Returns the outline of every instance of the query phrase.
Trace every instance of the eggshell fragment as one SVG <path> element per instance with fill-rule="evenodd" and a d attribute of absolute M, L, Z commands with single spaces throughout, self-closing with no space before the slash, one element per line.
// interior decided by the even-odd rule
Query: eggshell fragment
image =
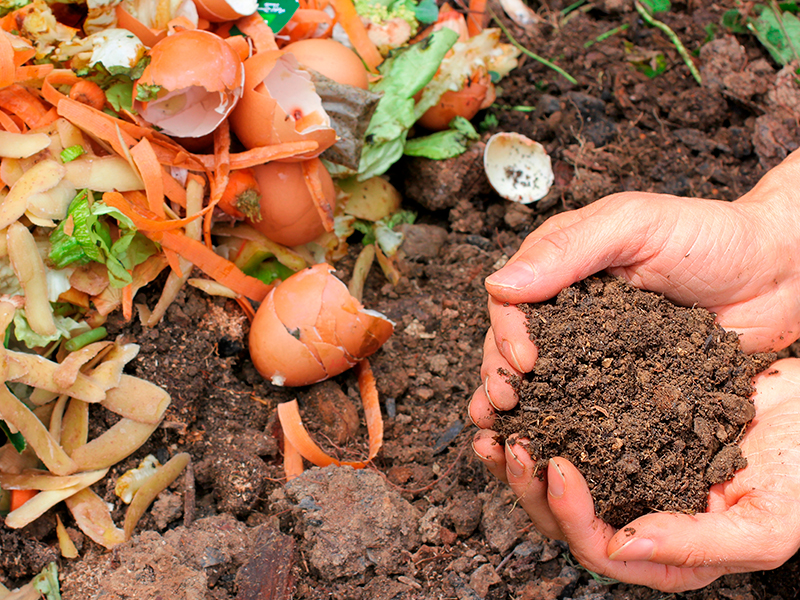
<path fill-rule="evenodd" d="M 368 73 L 363 63 L 356 53 L 336 40 L 325 38 L 314 38 L 295 42 L 284 47 L 284 51 L 292 53 L 301 65 L 315 71 L 339 83 L 364 89 L 368 89 Z"/>
<path fill-rule="evenodd" d="M 136 84 L 137 91 L 141 86 L 160 86 L 155 100 L 144 102 L 138 100 L 134 101 L 134 109 L 149 123 L 158 127 L 167 135 L 190 138 L 200 137 L 212 132 L 231 113 L 242 94 L 244 83 L 244 71 L 241 59 L 231 46 L 219 37 L 209 32 L 200 30 L 184 30 L 169 36 L 158 42 L 150 51 L 151 61 Z"/>
<path fill-rule="evenodd" d="M 281 51 L 269 51 L 256 54 L 244 62 L 245 78 L 244 92 L 230 118 L 233 131 L 246 148 L 251 148 L 280 143 L 312 140 L 320 144 L 316 150 L 294 157 L 293 161 L 316 157 L 336 142 L 336 134 L 308 73 L 300 69 L 296 57 Z"/>
<path fill-rule="evenodd" d="M 259 203 L 261 220 L 247 220 L 256 229 L 273 241 L 288 246 L 296 246 L 312 241 L 324 233 L 325 228 L 305 179 L 301 163 L 284 163 L 272 162 L 253 167 L 253 174 L 257 182 L 261 198 Z M 336 192 L 331 178 L 324 166 L 320 165 L 319 172 L 324 195 L 330 205 L 335 205 Z M 309 159 L 319 162 L 319 159 Z"/>
<path fill-rule="evenodd" d="M 258 6 L 256 0 L 194 0 L 195 5 L 199 16 L 213 23 L 218 23 L 236 20 L 242 17 L 251 15 L 255 12 Z"/>
<path fill-rule="evenodd" d="M 309 385 L 339 374 L 352 367 L 360 360 L 372 354 L 386 341 L 393 331 L 393 323 L 379 313 L 364 308 L 348 291 L 346 286 L 332 274 L 332 266 L 322 263 L 294 274 L 270 292 L 262 303 L 253 321 L 249 340 L 251 357 L 257 370 L 275 385 L 296 386 Z"/>
<path fill-rule="evenodd" d="M 535 202 L 546 196 L 555 179 L 550 158 L 541 144 L 517 133 L 502 132 L 489 137 L 484 152 L 484 167 L 488 180 L 499 195 L 506 199 L 523 204 Z"/>

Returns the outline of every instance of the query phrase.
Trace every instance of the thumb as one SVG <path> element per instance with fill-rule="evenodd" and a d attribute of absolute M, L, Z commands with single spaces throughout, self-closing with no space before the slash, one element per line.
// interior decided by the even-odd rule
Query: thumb
<path fill-rule="evenodd" d="M 793 517 L 789 514 L 778 515 L 776 509 L 787 501 L 761 494 L 741 499 L 739 503 L 725 511 L 692 515 L 669 513 L 650 514 L 639 518 L 617 532 L 607 545 L 608 557 L 614 561 L 644 561 L 687 568 L 715 566 L 738 571 L 767 570 L 779 567 L 797 551 L 797 527 L 792 525 Z M 791 501 L 794 510 L 796 502 Z"/>
<path fill-rule="evenodd" d="M 664 226 L 664 211 L 654 210 L 661 204 L 654 199 L 663 197 L 651 194 L 625 193 L 607 197 L 579 210 L 560 214 L 549 219 L 526 239 L 520 249 L 504 267 L 486 279 L 486 287 L 489 293 L 499 301 L 514 304 L 525 302 L 540 302 L 551 298 L 566 287 L 592 274 L 611 266 L 629 265 L 648 258 L 646 247 L 658 248 L 651 238 L 655 225 Z M 645 201 L 651 206 L 643 211 Z"/>

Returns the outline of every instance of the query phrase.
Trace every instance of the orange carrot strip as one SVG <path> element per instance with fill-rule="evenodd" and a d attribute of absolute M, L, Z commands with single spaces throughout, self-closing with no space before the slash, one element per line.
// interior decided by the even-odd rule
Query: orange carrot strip
<path fill-rule="evenodd" d="M 375 457 L 382 446 L 383 440 L 383 421 L 380 411 L 379 397 L 374 377 L 368 362 L 365 358 L 357 364 L 358 381 L 369 435 L 369 443 L 368 458 L 362 462 L 340 461 L 328 455 L 314 442 L 303 425 L 296 400 L 278 404 L 277 408 L 279 420 L 283 429 L 284 437 L 304 458 L 316 465 L 322 467 L 334 464 L 338 466 L 344 465 L 356 468 L 363 468 Z"/>
<path fill-rule="evenodd" d="M 41 79 L 54 70 L 54 66 L 51 64 L 42 64 L 40 65 L 30 65 L 16 68 L 14 78 L 17 81 L 27 81 L 37 79 Z"/>
<path fill-rule="evenodd" d="M 64 98 L 58 102 L 58 114 L 89 134 L 109 144 L 117 154 L 124 157 L 128 149 L 123 147 L 120 142 L 120 135 L 115 124 L 118 120 L 90 107 L 68 98 Z M 120 128 L 121 137 L 125 144 L 129 147 L 136 145 L 137 140 Z"/>
<path fill-rule="evenodd" d="M 183 277 L 183 271 L 181 265 L 180 256 L 175 252 L 171 250 L 167 249 L 162 249 L 163 252 L 172 271 L 179 277 Z"/>
<path fill-rule="evenodd" d="M 6 113 L 0 110 L 0 126 L 5 130 L 14 133 L 20 133 L 21 130 L 14 120 Z"/>
<path fill-rule="evenodd" d="M 278 49 L 273 32 L 269 26 L 259 14 L 255 14 L 242 18 L 236 21 L 236 26 L 252 40 L 256 52 L 261 52 Z"/>
<path fill-rule="evenodd" d="M 58 106 L 60 101 L 68 97 L 54 87 L 57 85 L 68 85 L 72 86 L 80 80 L 71 69 L 55 69 L 46 75 L 42 85 L 42 96 L 54 106 Z"/>
<path fill-rule="evenodd" d="M 103 194 L 103 202 L 118 209 L 129 218 L 137 229 L 143 232 L 158 232 L 169 231 L 182 228 L 210 210 L 210 207 L 205 207 L 200 213 L 180 219 L 165 220 L 150 212 L 148 210 L 130 202 L 127 198 L 132 196 L 128 191 L 124 195 L 117 192 L 107 192 Z"/>
<path fill-rule="evenodd" d="M 477 35 L 484 29 L 487 17 L 486 6 L 486 0 L 470 0 L 469 5 L 469 13 L 467 19 L 467 26 L 470 37 Z"/>
<path fill-rule="evenodd" d="M 133 287 L 131 283 L 122 288 L 122 294 L 121 299 L 123 316 L 126 322 L 128 322 L 132 319 L 133 309 Z"/>
<path fill-rule="evenodd" d="M 332 4 L 339 22 L 347 34 L 350 41 L 355 49 L 367 66 L 372 72 L 376 72 L 377 66 L 381 64 L 383 58 L 377 49 L 374 43 L 369 38 L 365 27 L 351 0 L 332 0 Z"/>
<path fill-rule="evenodd" d="M 149 210 L 155 214 L 160 218 L 165 218 L 164 205 L 164 188 L 163 183 L 162 168 L 149 141 L 145 137 L 129 151 L 144 183 L 147 197 Z"/>
<path fill-rule="evenodd" d="M 14 52 L 9 36 L 3 35 L 0 38 L 0 87 L 7 87 L 15 82 Z"/>
<path fill-rule="evenodd" d="M 369 435 L 368 461 L 374 459 L 383 444 L 384 425 L 380 409 L 379 396 L 374 376 L 369 363 L 367 359 L 362 359 L 356 366 L 359 388 Z"/>
<path fill-rule="evenodd" d="M 23 87 L 17 84 L 12 84 L 0 90 L 0 107 L 19 117 L 25 125 L 31 128 L 35 128 L 39 126 L 40 122 L 46 118 L 48 110 L 42 102 L 34 95 Z"/>
<path fill-rule="evenodd" d="M 252 322 L 255 316 L 255 311 L 247 298 L 240 296 L 235 299 L 240 306 L 250 322 Z"/>
<path fill-rule="evenodd" d="M 317 148 L 319 144 L 314 141 L 301 141 L 276 144 L 270 146 L 258 147 L 239 153 L 232 153 L 230 156 L 230 169 L 240 169 L 255 166 L 267 162 L 289 158 L 312 151 Z M 196 158 L 202 159 L 204 155 L 196 155 Z M 213 164 L 213 156 L 212 161 L 209 165 L 209 171 Z"/>
<path fill-rule="evenodd" d="M 10 511 L 13 511 L 19 508 L 38 493 L 38 490 L 28 489 L 23 490 L 11 490 L 10 507 Z"/>
<path fill-rule="evenodd" d="M 286 480 L 290 481 L 304 472 L 303 457 L 284 435 L 284 471 L 286 476 Z"/>
<path fill-rule="evenodd" d="M 149 28 L 124 9 L 121 4 L 115 8 L 119 27 L 130 31 L 140 39 L 144 45 L 150 48 L 167 35 L 167 30 L 160 31 Z"/>
<path fill-rule="evenodd" d="M 240 35 L 237 35 L 224 38 L 226 42 L 230 45 L 239 56 L 242 61 L 246 60 L 250 55 L 250 46 L 246 38 Z"/>
<path fill-rule="evenodd" d="M 237 203 L 242 195 L 248 193 L 251 195 L 259 193 L 258 185 L 251 169 L 241 169 L 232 172 L 228 179 L 228 183 L 217 205 L 221 210 L 238 219 L 244 219 L 246 215 L 237 207 Z"/>
<path fill-rule="evenodd" d="M 186 192 L 184 187 L 180 185 L 176 179 L 169 174 L 166 170 L 162 169 L 162 183 L 165 196 L 170 200 L 185 208 L 186 206 Z"/>
<path fill-rule="evenodd" d="M 319 161 L 303 161 L 301 164 L 302 171 L 306 186 L 310 194 L 326 232 L 331 232 L 334 228 L 334 208 L 326 197 L 322 187 L 319 169 L 324 168 Z"/>
<path fill-rule="evenodd" d="M 155 235 L 151 234 L 154 240 L 160 243 L 163 247 L 174 251 L 199 268 L 213 279 L 234 291 L 254 301 L 261 302 L 272 287 L 251 276 L 246 275 L 234 264 L 218 255 L 202 243 L 192 239 L 182 234 L 168 231 Z"/>

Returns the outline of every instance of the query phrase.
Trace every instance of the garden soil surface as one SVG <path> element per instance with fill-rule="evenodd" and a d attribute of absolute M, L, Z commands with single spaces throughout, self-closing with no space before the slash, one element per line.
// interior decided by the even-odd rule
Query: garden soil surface
<path fill-rule="evenodd" d="M 799 144 L 800 96 L 793 67 L 784 74 L 749 35 L 732 37 L 717 24 L 734 2 L 673 1 L 670 12 L 660 14 L 694 55 L 705 82 L 698 86 L 667 37 L 642 23 L 629 0 L 587 1 L 564 22 L 557 17 L 572 1 L 540 0 L 532 4 L 544 20 L 527 31 L 505 22 L 516 39 L 540 55 L 552 59 L 578 79 L 577 86 L 528 58 L 501 84 L 496 104 L 476 118 L 492 131 L 517 131 L 543 143 L 553 160 L 556 181 L 547 198 L 527 207 L 502 200 L 488 186 L 481 167 L 482 142 L 451 161 L 406 160 L 389 174 L 419 218 L 405 230 L 400 282 L 392 287 L 377 269 L 370 274 L 363 302 L 394 320 L 397 330 L 371 359 L 385 418 L 384 446 L 371 469 L 313 468 L 287 484 L 282 473 L 282 441 L 275 415 L 276 404 L 297 398 L 311 434 L 331 454 L 348 461 L 367 456 L 367 435 L 362 420 L 355 376 L 349 371 L 327 383 L 298 389 L 274 388 L 256 373 L 246 351 L 248 322 L 235 303 L 186 289 L 156 329 L 113 321 L 109 329 L 142 346 L 130 372 L 165 387 L 173 397 L 165 421 L 144 447 L 94 487 L 113 506 L 117 524 L 124 513 L 112 491 L 114 478 L 152 452 L 163 462 L 180 450 L 192 454 L 191 467 L 145 514 L 132 541 L 107 552 L 79 534 L 66 511 L 56 508 L 76 541 L 81 557 L 70 561 L 57 559 L 52 513 L 19 531 L 4 530 L 0 539 L 0 577 L 10 584 L 27 580 L 51 560 L 59 560 L 64 599 L 248 600 L 262 598 L 383 600 L 398 599 L 661 599 L 664 593 L 594 577 L 572 560 L 565 545 L 539 535 L 505 486 L 492 479 L 470 450 L 474 429 L 467 415 L 468 398 L 478 385 L 483 339 L 489 324 L 483 280 L 514 253 L 526 235 L 554 213 L 583 206 L 613 191 L 637 190 L 732 200 L 749 190 L 767 170 Z M 795 557 L 777 571 L 726 576 L 685 598 L 746 600 L 799 597 L 800 565 Z M 335 266 L 346 281 L 360 247 L 354 242 L 350 255 Z M 108 414 L 92 413 L 94 433 L 109 427 Z M 725 441 L 736 439 L 735 420 L 723 426 Z M 136 299 L 154 304 L 156 285 Z M 641 71 L 649 67 L 664 71 L 651 79 Z M 690 343 L 706 344 L 707 322 L 700 336 Z M 588 43 L 618 27 L 618 32 L 597 43 Z"/>

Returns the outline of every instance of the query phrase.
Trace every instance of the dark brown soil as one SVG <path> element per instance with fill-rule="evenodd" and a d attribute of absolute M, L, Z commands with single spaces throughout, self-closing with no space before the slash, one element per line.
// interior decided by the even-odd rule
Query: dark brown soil
<path fill-rule="evenodd" d="M 561 456 L 570 459 L 581 471 L 589 483 L 598 517 L 619 528 L 646 512 L 663 511 L 694 513 L 705 510 L 709 486 L 731 478 L 734 471 L 747 466 L 737 443 L 755 413 L 752 401 L 752 377 L 775 361 L 775 354 L 745 355 L 740 349 L 736 333 L 724 331 L 706 309 L 677 307 L 659 295 L 637 289 L 622 280 L 606 276 L 589 278 L 562 291 L 552 302 L 520 307 L 527 316 L 528 330 L 540 353 L 535 368 L 529 375 L 508 377 L 521 400 L 517 408 L 504 414 L 497 429 L 505 437 L 518 434 L 527 438 L 527 445 L 543 474 L 550 457 Z"/>
<path fill-rule="evenodd" d="M 667 37 L 642 23 L 629 0 L 591 0 L 562 18 L 572 0 L 530 0 L 544 22 L 526 31 L 501 18 L 519 43 L 556 62 L 579 80 L 576 86 L 529 58 L 501 82 L 497 103 L 474 120 L 495 117 L 482 132 L 518 131 L 542 142 L 552 158 L 557 181 L 547 198 L 527 207 L 505 201 L 493 193 L 481 171 L 482 140 L 461 158 L 448 161 L 406 160 L 389 175 L 419 219 L 405 229 L 400 283 L 393 288 L 376 268 L 368 278 L 364 304 L 388 315 L 397 324 L 395 334 L 372 359 L 386 422 L 384 445 L 371 470 L 315 469 L 287 484 L 282 471 L 282 441 L 274 416 L 277 403 L 299 398 L 303 420 L 326 451 L 346 459 L 366 456 L 367 438 L 353 373 L 343 373 L 327 385 L 301 389 L 277 389 L 257 375 L 246 352 L 247 321 L 237 306 L 187 288 L 158 329 L 144 330 L 136 323 L 114 322 L 110 334 L 125 333 L 143 347 L 131 370 L 169 389 L 173 400 L 166 421 L 143 448 L 93 487 L 113 507 L 117 524 L 125 511 L 112 491 L 115 478 L 151 452 L 164 459 L 181 450 L 192 454 L 192 471 L 159 497 L 142 520 L 133 541 L 107 553 L 80 534 L 61 506 L 21 531 L 1 531 L 0 579 L 9 584 L 26 580 L 56 556 L 53 512 L 57 511 L 79 545 L 80 559 L 60 562 L 65 600 L 213 599 L 382 600 L 567 600 L 659 600 L 666 595 L 646 588 L 599 580 L 570 561 L 566 546 L 539 536 L 507 487 L 492 479 L 468 447 L 474 432 L 465 413 L 469 396 L 480 383 L 481 347 L 489 324 L 483 280 L 517 250 L 525 235 L 553 214 L 587 204 L 606 194 L 631 189 L 732 200 L 749 190 L 767 169 L 799 145 L 798 87 L 793 69 L 784 75 L 749 33 L 733 37 L 718 25 L 722 14 L 740 3 L 673 0 L 671 11 L 659 15 L 685 43 L 703 74 L 704 86 L 698 86 Z M 798 557 L 777 571 L 729 576 L 684 597 L 694 600 L 768 600 L 800 597 Z M 327 421 L 328 408 L 344 398 L 359 415 L 358 429 Z M 638 71 L 634 60 L 661 53 L 667 70 L 653 79 Z M 361 246 L 354 239 L 350 254 L 336 265 L 346 281 Z M 135 298 L 153 306 L 158 284 Z M 92 416 L 98 431 L 106 426 L 103 413 Z M 598 36 L 624 26 L 616 34 L 585 47 Z M 800 357 L 800 345 L 785 353 Z"/>

